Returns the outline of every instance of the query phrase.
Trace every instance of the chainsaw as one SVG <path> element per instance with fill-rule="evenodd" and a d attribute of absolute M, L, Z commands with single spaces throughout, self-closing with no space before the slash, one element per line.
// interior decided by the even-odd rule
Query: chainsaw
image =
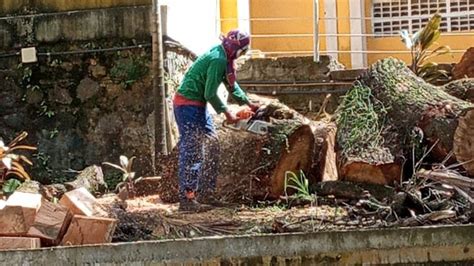
<path fill-rule="evenodd" d="M 265 135 L 269 133 L 269 130 L 274 126 L 270 123 L 259 119 L 261 116 L 262 112 L 262 108 L 258 108 L 260 109 L 256 111 L 254 115 L 249 118 L 240 120 L 235 123 L 231 124 L 224 121 L 223 126 L 227 128 L 239 131 L 247 131 L 251 133 L 261 135 Z"/>

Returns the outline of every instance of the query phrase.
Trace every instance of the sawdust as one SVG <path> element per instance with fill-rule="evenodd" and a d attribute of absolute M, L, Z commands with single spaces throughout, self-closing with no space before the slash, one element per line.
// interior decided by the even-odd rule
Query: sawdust
<path fill-rule="evenodd" d="M 273 233 L 303 231 L 308 232 L 326 230 L 345 229 L 349 227 L 356 228 L 363 226 L 362 223 L 350 225 L 350 216 L 345 208 L 338 206 L 323 205 L 319 206 L 313 206 L 309 205 L 289 208 L 283 203 L 262 204 L 258 206 L 248 206 L 244 205 L 233 208 L 217 208 L 207 212 L 199 213 L 187 213 L 178 211 L 178 204 L 164 204 L 157 195 L 126 200 L 126 208 L 111 196 L 99 199 L 119 220 L 118 226 L 114 236 L 114 242 L 167 239 L 172 239 L 186 237 L 213 236 L 218 235 L 237 235 L 263 233 Z"/>

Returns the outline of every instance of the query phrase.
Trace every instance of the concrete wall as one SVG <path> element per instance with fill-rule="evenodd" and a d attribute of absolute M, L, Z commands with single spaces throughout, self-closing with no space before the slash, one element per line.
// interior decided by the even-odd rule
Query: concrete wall
<path fill-rule="evenodd" d="M 125 6 L 150 5 L 153 0 L 82 0 L 78 1 L 76 0 L 72 1 L 56 0 L 2 0 L 0 3 L 0 15 L 18 13 L 27 13 L 32 11 L 49 12 L 79 10 L 90 9 L 114 7 Z"/>
<path fill-rule="evenodd" d="M 108 245 L 44 249 L 31 251 L 18 251 L 0 252 L 0 264 L 11 265 L 133 265 L 297 265 L 334 264 L 342 265 L 357 264 L 431 263 L 442 263 L 457 262 L 466 264 L 474 263 L 474 225 L 457 226 L 371 230 L 338 232 L 302 233 L 293 234 L 231 237 L 214 237 L 198 239 L 189 239 L 113 244 Z"/>
<path fill-rule="evenodd" d="M 14 17 L 0 20 L 0 49 L 7 50 L 13 50 L 17 48 L 40 43 L 54 43 L 59 41 L 68 42 L 119 38 L 134 39 L 141 41 L 148 40 L 149 36 L 150 6 L 139 6 L 137 7 L 124 7 L 93 10 L 64 13 L 56 13 L 44 15 Z"/>

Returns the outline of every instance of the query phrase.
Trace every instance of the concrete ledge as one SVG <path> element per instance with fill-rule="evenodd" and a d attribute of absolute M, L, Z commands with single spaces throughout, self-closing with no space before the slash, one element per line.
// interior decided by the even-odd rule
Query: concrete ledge
<path fill-rule="evenodd" d="M 149 28 L 150 24 L 150 6 L 138 6 L 134 7 L 122 7 L 80 11 L 58 13 L 40 14 L 26 16 L 10 17 L 7 19 L 0 19 L 0 49 L 10 50 L 14 47 L 19 47 L 41 43 L 54 43 L 60 41 L 70 42 L 73 41 L 83 41 L 115 38 L 122 39 L 131 39 L 144 40 L 149 38 L 150 34 Z"/>
<path fill-rule="evenodd" d="M 152 1 L 150 0 L 82 0 L 78 1 L 50 0 L 37 0 L 33 1 L 29 0 L 2 0 L 0 3 L 0 14 L 10 14 L 15 12 L 19 12 L 26 7 L 30 10 L 49 11 L 66 11 L 86 9 L 104 8 L 113 7 L 123 6 L 146 5 L 146 4 L 150 5 Z"/>
<path fill-rule="evenodd" d="M 474 262 L 474 225 L 462 226 L 426 227 L 394 229 L 331 232 L 252 236 L 226 237 L 217 237 L 194 239 L 124 243 L 97 246 L 65 247 L 26 251 L 14 251 L 0 252 L 0 264 L 17 265 L 78 265 L 83 264 L 132 265 L 147 265 L 154 263 L 160 265 L 167 263 L 185 263 L 189 265 L 207 263 L 214 265 L 226 264 L 235 265 L 243 263 L 250 265 L 259 264 L 263 265 L 288 264 L 303 265 L 319 263 L 358 264 L 364 263 L 381 264 L 404 263 L 453 262 Z"/>
<path fill-rule="evenodd" d="M 118 8 L 94 10 L 86 12 L 75 12 L 67 14 L 50 15 L 36 18 L 34 29 L 36 40 L 43 43 L 54 42 L 61 40 L 72 41 L 80 41 L 111 38 L 131 38 L 143 39 L 150 36 L 149 30 L 150 6 L 141 6 L 139 7 Z"/>

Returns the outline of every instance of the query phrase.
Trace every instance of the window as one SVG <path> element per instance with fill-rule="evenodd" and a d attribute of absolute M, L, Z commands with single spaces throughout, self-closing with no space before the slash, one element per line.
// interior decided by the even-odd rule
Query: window
<path fill-rule="evenodd" d="M 399 31 L 404 29 L 410 32 L 415 32 L 421 29 L 432 16 L 436 13 L 442 14 L 441 30 L 445 32 L 467 31 L 474 30 L 474 0 L 373 0 L 373 15 L 372 24 L 374 33 L 382 35 L 397 35 Z"/>

